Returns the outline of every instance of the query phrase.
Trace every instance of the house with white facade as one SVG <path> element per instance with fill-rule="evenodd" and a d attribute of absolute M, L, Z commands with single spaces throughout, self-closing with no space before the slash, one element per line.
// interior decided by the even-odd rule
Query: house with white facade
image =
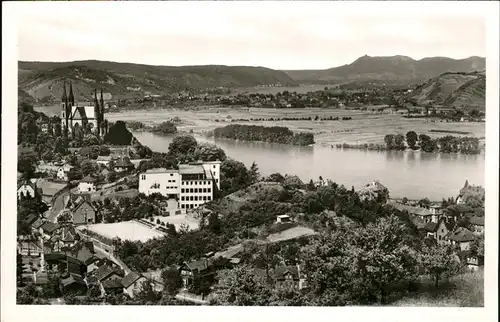
<path fill-rule="evenodd" d="M 187 164 L 183 164 L 179 165 L 179 169 L 168 169 L 160 168 L 147 170 L 146 172 L 139 174 L 139 192 L 148 195 L 155 193 L 177 200 L 178 204 L 177 208 L 183 211 L 194 209 L 207 202 L 213 200 L 214 189 L 220 189 L 220 161 L 202 162 L 201 161 Z"/>
<path fill-rule="evenodd" d="M 89 176 L 88 176 L 80 180 L 78 188 L 80 193 L 95 192 L 96 190 L 96 184 L 95 186 L 96 181 L 93 177 Z"/>
<path fill-rule="evenodd" d="M 18 199 L 21 199 L 21 197 L 28 198 L 35 198 L 38 193 L 41 191 L 37 190 L 36 184 L 30 181 L 26 180 L 26 181 L 19 183 L 17 189 L 17 195 Z"/>
<path fill-rule="evenodd" d="M 64 181 L 68 181 L 68 172 L 73 168 L 74 168 L 73 166 L 68 164 L 63 164 L 65 165 L 61 166 L 57 169 L 57 178 Z"/>

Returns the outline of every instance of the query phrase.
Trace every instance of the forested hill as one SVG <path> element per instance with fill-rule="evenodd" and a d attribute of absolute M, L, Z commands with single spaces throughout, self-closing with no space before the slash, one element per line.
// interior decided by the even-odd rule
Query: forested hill
<path fill-rule="evenodd" d="M 484 71 L 475 73 L 445 73 L 429 80 L 416 88 L 413 92 L 409 94 L 406 100 L 422 106 L 428 104 L 449 106 L 467 110 L 476 109 L 483 111 L 485 110 L 486 79 Z"/>
<path fill-rule="evenodd" d="M 341 66 L 323 70 L 289 70 L 285 71 L 289 76 L 298 82 L 305 83 L 329 83 L 372 80 L 377 81 L 384 80 L 389 81 L 393 81 L 397 80 L 403 83 L 418 83 L 422 82 L 446 72 L 471 72 L 485 69 L 485 58 L 475 56 L 464 59 L 455 59 L 444 57 L 430 57 L 417 60 L 410 57 L 400 55 L 384 57 L 373 57 L 365 55 L 355 60 L 353 63 Z"/>
<path fill-rule="evenodd" d="M 152 95 L 163 95 L 188 90 L 243 87 L 280 84 L 284 86 L 297 85 L 286 73 L 262 67 L 230 66 L 217 65 L 172 67 L 168 66 L 159 66 L 91 60 L 85 61 L 63 62 L 18 62 L 19 88 L 31 97 L 40 101 L 53 102 L 58 100 L 61 96 L 64 79 L 72 81 L 76 99 L 81 100 L 91 99 L 94 88 L 103 88 L 104 92 L 111 94 L 112 99 L 129 98 L 143 95 L 148 92 Z"/>

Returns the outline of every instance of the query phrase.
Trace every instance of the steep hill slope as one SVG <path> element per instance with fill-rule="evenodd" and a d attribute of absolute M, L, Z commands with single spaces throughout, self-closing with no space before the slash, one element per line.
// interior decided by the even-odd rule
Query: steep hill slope
<path fill-rule="evenodd" d="M 410 83 L 415 82 L 421 82 L 446 72 L 468 72 L 485 69 L 485 58 L 479 57 L 471 57 L 464 59 L 457 60 L 444 57 L 433 57 L 416 60 L 406 56 L 372 57 L 366 55 L 359 58 L 351 64 L 324 70 L 291 70 L 285 71 L 289 76 L 298 82 L 303 83 L 327 83 L 351 81 L 384 80 L 392 81 L 397 80 Z"/>
<path fill-rule="evenodd" d="M 477 108 L 481 110 L 485 110 L 485 101 L 486 79 L 483 71 L 474 73 L 444 73 L 437 77 L 431 79 L 419 86 L 410 94 L 406 98 L 407 101 L 411 101 L 419 105 L 425 105 L 429 103 L 436 105 L 442 105 L 468 109 Z"/>
<path fill-rule="evenodd" d="M 222 87 L 240 87 L 277 84 L 291 86 L 298 84 L 283 72 L 261 67 L 229 66 L 210 65 L 206 66 L 187 66 L 179 67 L 157 66 L 91 60 L 59 63 L 47 62 L 19 62 L 18 67 L 20 88 L 34 98 L 41 100 L 57 100 L 61 95 L 63 79 L 72 80 L 76 99 L 88 99 L 92 94 L 94 87 L 102 88 L 113 96 L 113 99 L 135 96 L 139 93 L 149 92 L 160 95 L 173 93 L 185 90 L 192 90 Z"/>

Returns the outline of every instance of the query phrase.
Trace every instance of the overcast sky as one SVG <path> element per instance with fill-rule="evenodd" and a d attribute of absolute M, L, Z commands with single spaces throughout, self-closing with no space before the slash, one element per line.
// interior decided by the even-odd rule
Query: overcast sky
<path fill-rule="evenodd" d="M 36 61 L 66 61 L 91 59 L 173 66 L 214 64 L 262 66 L 278 69 L 317 69 L 333 67 L 350 63 L 361 55 L 380 56 L 405 55 L 417 59 L 433 56 L 445 56 L 455 58 L 465 58 L 471 56 L 486 56 L 486 30 L 484 18 L 477 12 L 466 7 L 448 4 L 440 5 L 436 2 L 411 4 L 407 3 L 343 3 L 239 2 L 201 2 L 193 3 L 151 2 L 147 3 L 131 2 L 78 2 L 31 2 L 18 4 L 22 7 L 18 12 L 19 60 Z"/>

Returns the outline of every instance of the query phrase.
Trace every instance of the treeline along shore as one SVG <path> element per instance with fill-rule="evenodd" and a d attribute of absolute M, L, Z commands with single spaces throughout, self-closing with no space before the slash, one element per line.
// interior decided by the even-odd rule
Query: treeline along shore
<path fill-rule="evenodd" d="M 418 135 L 413 131 L 408 131 L 405 137 L 403 134 L 387 134 L 384 139 L 385 144 L 370 144 L 366 143 L 362 144 L 349 144 L 345 143 L 341 144 L 336 144 L 337 148 L 353 149 L 376 150 L 380 151 L 389 150 L 398 150 L 403 151 L 409 149 L 432 153 L 451 153 L 474 154 L 480 154 L 482 149 L 480 145 L 479 138 L 475 137 L 460 137 L 449 135 L 434 139 L 425 134 Z M 430 131 L 434 133 L 439 131 Z"/>
<path fill-rule="evenodd" d="M 304 146 L 314 144 L 314 135 L 311 133 L 295 133 L 285 127 L 268 127 L 253 125 L 248 125 L 232 124 L 224 127 L 216 128 L 213 132 L 213 136 L 216 138 L 222 138 L 249 141 L 258 141 L 276 143 L 297 145 Z"/>

